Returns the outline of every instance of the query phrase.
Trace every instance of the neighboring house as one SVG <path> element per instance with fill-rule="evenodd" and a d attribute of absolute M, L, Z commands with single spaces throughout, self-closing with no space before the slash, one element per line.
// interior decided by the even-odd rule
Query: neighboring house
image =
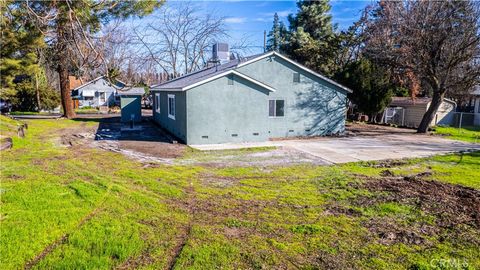
<path fill-rule="evenodd" d="M 392 123 L 397 125 L 417 128 L 419 126 L 424 115 L 431 103 L 431 98 L 426 98 L 424 97 L 412 99 L 411 97 L 393 97 L 391 102 L 384 112 L 383 121 L 385 123 Z M 444 99 L 430 125 L 430 126 L 439 125 L 449 125 L 453 124 L 454 118 L 454 114 L 456 106 L 455 102 L 448 99 Z"/>
<path fill-rule="evenodd" d="M 229 53 L 217 53 L 219 48 L 229 48 L 223 45 L 215 48 L 213 57 L 218 63 L 226 62 L 175 79 L 151 88 L 153 95 L 153 115 L 155 121 L 187 144 L 207 144 L 233 142 L 260 141 L 285 137 L 331 135 L 344 132 L 347 103 L 347 95 L 351 90 L 299 64 L 276 52 L 272 52 L 240 59 L 230 60 Z"/>
<path fill-rule="evenodd" d="M 116 94 L 118 88 L 125 87 L 125 84 L 117 80 L 115 87 L 107 80 L 104 75 L 97 78 L 81 85 L 77 87 L 72 90 L 72 97 L 74 100 L 78 100 L 78 107 L 92 107 L 109 106 L 118 105 L 120 101 L 118 96 Z"/>

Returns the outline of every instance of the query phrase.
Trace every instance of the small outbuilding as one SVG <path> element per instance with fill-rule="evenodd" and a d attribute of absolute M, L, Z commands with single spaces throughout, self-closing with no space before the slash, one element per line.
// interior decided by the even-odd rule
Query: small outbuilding
<path fill-rule="evenodd" d="M 142 97 L 145 92 L 144 88 L 138 87 L 134 87 L 136 88 L 131 88 L 127 90 L 121 91 L 123 90 L 118 90 L 118 95 L 120 96 L 121 118 L 121 122 L 131 122 L 132 120 L 135 122 L 139 122 L 142 120 L 141 109 L 141 103 Z"/>
<path fill-rule="evenodd" d="M 383 117 L 383 122 L 403 126 L 417 128 L 420 124 L 424 115 L 430 106 L 432 98 L 424 97 L 412 99 L 411 97 L 393 97 L 391 102 L 385 110 Z M 456 107 L 456 103 L 453 101 L 448 99 L 444 99 L 430 125 L 430 126 L 441 125 L 451 125 L 454 120 L 454 114 Z"/>

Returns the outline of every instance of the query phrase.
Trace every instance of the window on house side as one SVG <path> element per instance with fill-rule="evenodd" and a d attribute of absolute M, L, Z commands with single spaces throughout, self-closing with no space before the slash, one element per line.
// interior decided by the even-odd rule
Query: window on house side
<path fill-rule="evenodd" d="M 168 117 L 174 120 L 175 120 L 175 95 L 171 94 L 169 94 L 168 97 Z"/>
<path fill-rule="evenodd" d="M 160 113 L 160 93 L 155 93 L 155 109 L 157 113 Z"/>
<path fill-rule="evenodd" d="M 298 83 L 300 82 L 300 73 L 296 72 L 294 73 L 293 74 L 293 82 Z"/>
<path fill-rule="evenodd" d="M 233 85 L 234 83 L 233 79 L 233 75 L 229 75 L 228 78 L 228 85 Z"/>
<path fill-rule="evenodd" d="M 283 117 L 285 113 L 285 101 L 283 100 L 269 100 L 269 117 Z"/>

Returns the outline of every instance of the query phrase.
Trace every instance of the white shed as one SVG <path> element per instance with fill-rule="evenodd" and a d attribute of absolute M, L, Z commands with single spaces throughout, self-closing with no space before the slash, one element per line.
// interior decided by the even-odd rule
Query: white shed
<path fill-rule="evenodd" d="M 383 120 L 384 123 L 389 123 L 396 124 L 400 126 L 404 126 L 417 128 L 419 125 L 424 115 L 431 103 L 431 98 L 417 98 L 413 99 L 410 97 L 393 97 L 391 102 L 388 106 L 384 113 Z M 448 99 L 444 99 L 430 125 L 430 126 L 441 125 L 450 125 L 453 123 L 456 104 L 455 102 Z"/>

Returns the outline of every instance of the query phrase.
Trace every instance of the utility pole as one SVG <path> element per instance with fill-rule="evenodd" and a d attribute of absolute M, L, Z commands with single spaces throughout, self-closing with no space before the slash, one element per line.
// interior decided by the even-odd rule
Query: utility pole
<path fill-rule="evenodd" d="M 266 51 L 266 30 L 264 30 L 264 38 L 263 47 L 265 53 Z"/>

